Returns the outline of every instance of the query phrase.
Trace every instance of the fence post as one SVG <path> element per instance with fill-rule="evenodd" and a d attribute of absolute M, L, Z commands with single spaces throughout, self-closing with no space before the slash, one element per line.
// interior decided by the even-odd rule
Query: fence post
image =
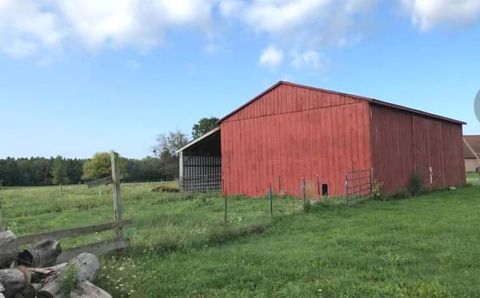
<path fill-rule="evenodd" d="M 303 204 L 305 210 L 306 207 L 306 182 L 305 178 L 302 178 L 302 186 L 303 200 Z"/>
<path fill-rule="evenodd" d="M 374 194 L 373 193 L 373 189 L 375 185 L 375 179 L 374 172 L 374 168 L 371 168 L 371 184 L 370 191 L 370 195 L 372 198 Z"/>
<path fill-rule="evenodd" d="M 282 193 L 281 184 L 281 178 L 282 177 L 278 176 L 278 194 L 280 195 Z"/>
<path fill-rule="evenodd" d="M 272 187 L 270 182 L 269 188 L 269 192 L 268 192 L 270 207 L 270 213 L 272 217 L 273 215 L 273 202 Z"/>
<path fill-rule="evenodd" d="M 320 182 L 318 174 L 316 177 L 317 181 L 317 190 L 318 198 L 321 199 L 321 195 L 322 197 Z"/>
<path fill-rule="evenodd" d="M 222 195 L 224 196 L 224 223 L 227 224 L 227 197 L 226 195 Z"/>
<path fill-rule="evenodd" d="M 117 238 L 123 238 L 122 229 L 120 225 L 122 218 L 121 198 L 120 175 L 119 159 L 118 153 L 112 151 L 111 154 L 112 179 L 112 192 L 113 196 L 114 216 L 116 224 L 116 234 Z"/>
<path fill-rule="evenodd" d="M 3 194 L 0 194 L 0 232 L 4 231 L 3 222 L 3 205 L 2 207 Z"/>
<path fill-rule="evenodd" d="M 348 172 L 345 176 L 345 203 L 348 207 L 348 198 L 349 194 L 348 192 L 349 188 L 348 181 Z"/>

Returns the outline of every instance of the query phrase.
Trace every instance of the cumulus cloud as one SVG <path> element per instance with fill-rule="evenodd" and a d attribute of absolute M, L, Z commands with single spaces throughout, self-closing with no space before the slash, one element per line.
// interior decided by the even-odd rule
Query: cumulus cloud
<path fill-rule="evenodd" d="M 318 70 L 321 70 L 325 68 L 329 61 L 327 57 L 317 51 L 310 50 L 300 53 L 296 52 L 292 54 L 291 64 L 295 69 L 300 70 L 307 68 Z"/>
<path fill-rule="evenodd" d="M 236 18 L 257 33 L 261 33 L 290 42 L 292 39 L 298 43 L 318 45 L 322 46 L 334 44 L 344 44 L 352 32 L 356 29 L 355 24 L 360 21 L 361 16 L 366 15 L 376 6 L 377 0 L 252 0 L 248 1 L 234 0 L 221 0 L 221 11 L 225 17 Z M 358 34 L 354 33 L 354 39 L 358 39 Z"/>
<path fill-rule="evenodd" d="M 270 40 L 278 44 L 287 51 L 292 51 L 292 47 L 301 48 L 300 53 L 294 54 L 293 61 L 289 64 L 298 69 L 309 66 L 319 70 L 325 61 L 317 51 L 309 51 L 305 49 L 321 49 L 329 47 L 342 47 L 361 40 L 363 35 L 365 19 L 377 4 L 377 0 L 251 0 L 247 1 L 237 0 L 221 0 L 220 11 L 226 18 L 235 19 L 257 34 L 264 35 Z M 265 50 L 260 57 L 260 61 L 268 59 Z M 276 66 L 281 63 L 282 59 L 278 59 Z M 273 55 L 273 50 L 268 53 Z"/>
<path fill-rule="evenodd" d="M 157 47 L 163 43 L 166 35 L 169 31 L 190 30 L 201 32 L 208 37 L 215 36 L 212 31 L 227 32 L 217 24 L 230 23 L 265 40 L 266 45 L 271 44 L 277 45 L 266 47 L 259 57 L 259 64 L 270 67 L 277 67 L 284 62 L 284 52 L 292 54 L 290 64 L 293 68 L 300 69 L 306 67 L 321 69 L 327 59 L 320 53 L 329 47 L 341 47 L 360 41 L 368 29 L 371 15 L 380 0 L 147 0 L 0 0 L 0 52 L 19 58 L 54 49 L 62 49 L 68 46 L 79 46 L 91 51 L 100 50 L 104 48 L 133 48 L 142 51 Z M 397 0 L 409 13 L 413 21 L 422 30 L 429 30 L 440 24 L 448 23 L 465 24 L 475 22 L 480 16 L 480 0 Z M 207 38 L 207 44 L 203 49 L 210 53 L 215 53 L 219 46 L 214 38 Z"/>
<path fill-rule="evenodd" d="M 271 45 L 266 48 L 263 51 L 261 55 L 259 60 L 259 64 L 267 67 L 274 68 L 280 65 L 283 61 L 283 51 L 282 51 L 274 46 Z"/>
<path fill-rule="evenodd" d="M 43 1 L 26 0 L 22 1 L 14 0 L 0 0 L 0 50 L 14 57 L 21 57 L 30 55 L 40 47 L 56 47 L 62 38 L 62 33 L 58 28 L 57 20 L 55 14 L 49 11 L 49 4 Z"/>
<path fill-rule="evenodd" d="M 142 49 L 148 49 L 159 45 L 162 41 L 166 31 L 172 29 L 186 28 L 208 32 L 209 28 L 214 1 L 190 0 L 153 0 L 149 1 L 131 0 L 72 0 L 68 1 L 60 0 L 0 0 L 0 50 L 11 55 L 18 57 L 30 55 L 40 49 L 61 46 L 66 43 L 79 44 L 90 50 L 95 50 L 105 47 L 119 48 L 124 47 L 132 47 Z"/>
<path fill-rule="evenodd" d="M 412 21 L 423 31 L 428 31 L 439 25 L 443 24 L 466 25 L 477 21 L 480 16 L 480 0 L 413 0 L 401 0 L 404 6 L 411 16 Z"/>

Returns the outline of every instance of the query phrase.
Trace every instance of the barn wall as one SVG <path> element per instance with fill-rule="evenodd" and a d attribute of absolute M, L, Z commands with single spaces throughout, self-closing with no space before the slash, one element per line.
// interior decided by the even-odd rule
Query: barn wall
<path fill-rule="evenodd" d="M 462 137 L 462 125 L 425 117 L 411 113 L 377 105 L 371 105 L 372 119 L 372 150 L 374 170 L 378 181 L 383 182 L 385 192 L 392 193 L 407 188 L 413 174 L 416 170 L 422 175 L 425 185 L 432 189 L 465 184 Z M 432 170 L 432 181 L 430 181 L 430 166 Z"/>
<path fill-rule="evenodd" d="M 344 178 L 347 171 L 371 168 L 369 108 L 368 103 L 345 96 L 286 85 L 281 85 L 221 123 L 222 163 L 223 190 L 226 195 L 243 194 L 251 196 L 265 195 L 270 184 L 276 194 L 281 192 L 297 196 L 301 196 L 301 181 L 304 176 L 308 183 L 307 187 L 311 193 L 317 193 L 317 182 L 329 184 L 329 195 L 338 196 L 344 195 Z"/>

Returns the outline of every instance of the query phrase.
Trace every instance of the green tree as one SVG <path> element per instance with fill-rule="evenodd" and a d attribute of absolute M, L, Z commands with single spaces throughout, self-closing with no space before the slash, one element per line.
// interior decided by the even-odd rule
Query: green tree
<path fill-rule="evenodd" d="M 185 134 L 179 130 L 166 134 L 162 134 L 157 137 L 157 144 L 153 148 L 153 152 L 159 159 L 159 163 L 160 167 L 164 174 L 166 179 L 171 179 L 178 178 L 179 174 L 178 163 L 178 157 L 176 151 L 187 143 L 189 142 Z"/>
<path fill-rule="evenodd" d="M 219 119 L 215 117 L 205 118 L 207 117 L 200 119 L 198 123 L 194 124 L 192 130 L 192 138 L 195 139 L 200 137 L 211 130 L 216 127 L 217 123 Z"/>
<path fill-rule="evenodd" d="M 53 164 L 51 170 L 52 180 L 54 184 L 64 185 L 69 183 L 69 181 L 67 173 L 67 168 L 66 161 L 60 156 L 58 156 L 54 159 Z"/>
<path fill-rule="evenodd" d="M 153 152 L 156 156 L 160 157 L 166 152 L 172 156 L 176 156 L 176 150 L 188 143 L 188 139 L 185 133 L 179 130 L 165 134 L 161 134 L 156 138 L 157 144 L 153 148 Z"/>
<path fill-rule="evenodd" d="M 83 165 L 83 171 L 82 180 L 93 180 L 105 177 L 111 175 L 111 153 L 107 152 L 100 152 L 95 154 L 92 158 L 86 161 Z M 124 158 L 120 158 L 119 163 L 120 167 L 120 171 L 122 175 L 126 176 L 126 162 Z"/>

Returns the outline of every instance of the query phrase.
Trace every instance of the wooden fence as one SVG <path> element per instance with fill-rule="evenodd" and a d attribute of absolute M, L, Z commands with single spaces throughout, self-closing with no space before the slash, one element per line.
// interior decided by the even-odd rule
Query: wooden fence
<path fill-rule="evenodd" d="M 115 238 L 111 240 L 93 243 L 73 248 L 62 252 L 57 259 L 57 263 L 61 263 L 69 261 L 81 253 L 86 252 L 92 253 L 98 256 L 116 250 L 127 248 L 130 242 L 124 237 L 123 228 L 133 222 L 130 220 L 122 220 L 121 195 L 119 166 L 118 162 L 118 154 L 112 151 L 111 156 L 112 173 L 111 184 L 112 182 L 113 196 L 114 222 L 54 231 L 50 232 L 40 233 L 23 236 L 17 238 L 17 245 L 20 246 L 30 244 L 44 240 L 71 238 L 93 234 L 110 230 L 115 230 Z M 99 180 L 105 180 L 105 177 Z M 104 182 L 96 184 L 100 185 Z"/>

